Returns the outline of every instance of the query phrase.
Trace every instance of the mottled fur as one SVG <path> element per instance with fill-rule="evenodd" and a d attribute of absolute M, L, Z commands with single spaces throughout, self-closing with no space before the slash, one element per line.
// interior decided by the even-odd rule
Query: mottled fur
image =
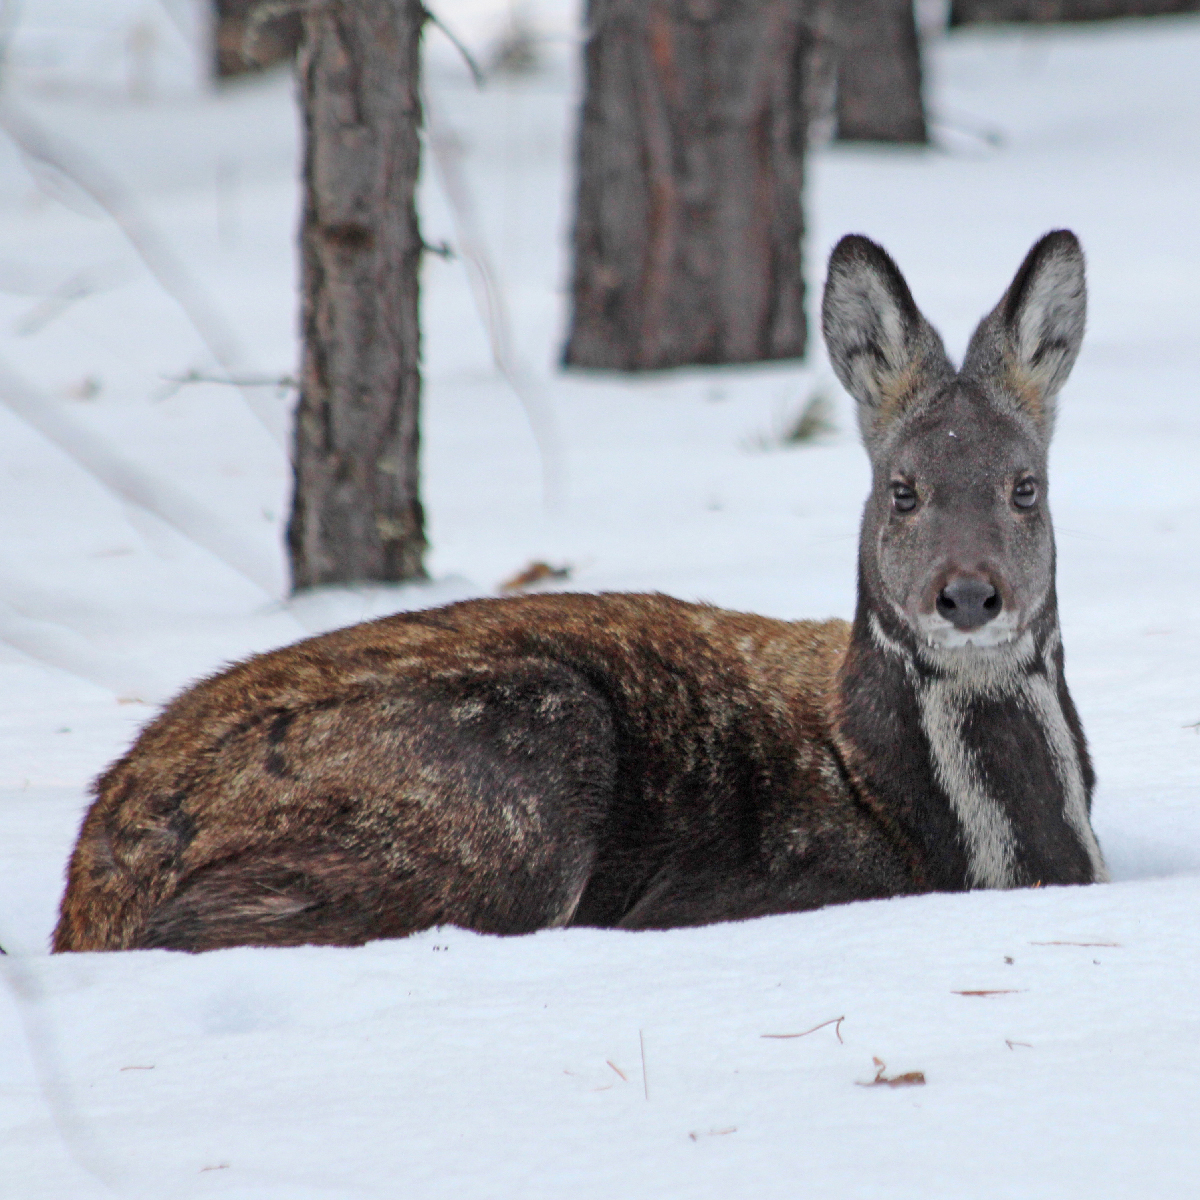
<path fill-rule="evenodd" d="M 905 873 L 886 837 L 848 788 L 828 726 L 829 701 L 849 632 L 845 622 L 792 624 L 691 605 L 663 596 L 577 595 L 471 602 L 358 626 L 254 659 L 191 689 L 145 730 L 135 749 L 103 776 L 77 848 L 56 946 L 61 949 L 364 941 L 446 923 L 508 934 L 568 923 L 651 927 L 755 915 L 904 890 Z"/>
<path fill-rule="evenodd" d="M 890 259 L 865 238 L 844 238 L 832 258 L 824 324 L 835 369 L 856 397 L 876 480 L 864 514 L 856 621 L 787 623 L 651 595 L 570 595 L 475 601 L 356 626 L 251 659 L 197 685 L 172 702 L 99 782 L 72 858 L 54 949 L 211 948 L 234 945 L 354 944 L 446 923 L 502 934 L 568 924 L 644 928 L 704 923 L 934 889 L 1084 882 L 1104 876 L 1087 815 L 1092 778 L 1081 728 L 1063 680 L 1048 514 L 1009 510 L 1013 471 L 1043 471 L 1053 401 L 1083 329 L 1079 308 L 1063 291 L 1082 282 L 1082 260 L 1071 235 L 1053 234 L 1036 246 L 999 308 L 982 324 L 963 372 L 956 375 Z M 1005 620 L 964 632 L 937 614 L 938 592 L 963 573 L 995 581 Z M 890 479 L 899 469 L 925 498 L 912 517 L 890 509 Z"/>

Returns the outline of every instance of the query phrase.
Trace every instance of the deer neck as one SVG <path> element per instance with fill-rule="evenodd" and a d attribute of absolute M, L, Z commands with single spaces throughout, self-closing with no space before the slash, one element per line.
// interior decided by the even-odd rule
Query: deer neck
<path fill-rule="evenodd" d="M 910 628 L 886 604 L 874 604 L 862 592 L 838 687 L 836 740 L 862 798 L 907 853 L 915 885 L 940 891 L 1090 882 L 1107 877 L 1089 818 L 1092 772 L 1080 724 L 1066 686 L 1053 587 L 1037 620 L 1010 644 L 983 652 L 938 651 L 920 643 Z"/>

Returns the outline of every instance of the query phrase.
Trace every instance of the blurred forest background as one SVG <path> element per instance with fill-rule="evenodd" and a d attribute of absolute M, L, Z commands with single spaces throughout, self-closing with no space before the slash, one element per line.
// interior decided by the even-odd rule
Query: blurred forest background
<path fill-rule="evenodd" d="M 9 84 L 7 132 L 25 158 L 65 178 L 108 211 L 160 282 L 183 305 L 229 384 L 236 385 L 230 330 L 169 250 L 148 227 L 120 180 L 107 178 L 12 105 L 12 90 L 125 93 L 130 102 L 149 104 L 297 62 L 303 140 L 300 296 L 303 353 L 290 446 L 295 480 L 287 538 L 292 586 L 424 580 L 427 543 L 420 482 L 420 281 L 425 255 L 465 253 L 482 288 L 496 366 L 509 377 L 492 272 L 480 251 L 423 241 L 416 199 L 425 156 L 438 153 L 436 130 L 424 131 L 421 43 L 434 26 L 460 52 L 476 83 L 537 74 L 548 34 L 521 0 L 481 7 L 466 23 L 494 27 L 482 56 L 471 52 L 453 29 L 457 12 L 411 0 L 167 0 L 99 5 L 82 0 L 35 0 L 5 5 L 4 68 Z M 561 5 L 553 35 L 575 37 L 583 47 L 583 92 L 576 140 L 570 313 L 561 360 L 566 368 L 631 372 L 803 358 L 809 349 L 802 244 L 804 163 L 809 146 L 826 142 L 937 146 L 923 87 L 922 44 L 962 26 L 1108 21 L 1197 11 L 1200 0 L 651 0 L 588 0 L 571 30 L 571 5 Z M 828 416 L 821 398 L 792 424 L 796 431 L 823 429 Z"/>

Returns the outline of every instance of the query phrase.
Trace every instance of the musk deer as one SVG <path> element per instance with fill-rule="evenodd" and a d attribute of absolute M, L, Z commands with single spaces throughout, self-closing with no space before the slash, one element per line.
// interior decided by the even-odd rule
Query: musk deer
<path fill-rule="evenodd" d="M 1096 882 L 1106 873 L 1089 818 L 1093 771 L 1063 673 L 1045 473 L 1056 398 L 1078 352 L 1085 320 L 1084 258 L 1074 235 L 1058 230 L 1034 245 L 999 304 L 980 324 L 957 373 L 888 254 L 863 236 L 846 236 L 832 253 L 823 305 L 823 330 L 837 376 L 854 397 L 874 477 L 861 528 L 855 621 L 783 622 L 653 595 L 548 595 L 470 602 L 373 621 L 252 658 L 192 687 L 173 702 L 102 777 L 74 853 L 54 944 L 57 951 L 163 947 L 196 951 L 241 944 L 360 943 L 445 923 L 508 935 L 566 924 L 646 929 L 705 923 L 914 892 Z"/>

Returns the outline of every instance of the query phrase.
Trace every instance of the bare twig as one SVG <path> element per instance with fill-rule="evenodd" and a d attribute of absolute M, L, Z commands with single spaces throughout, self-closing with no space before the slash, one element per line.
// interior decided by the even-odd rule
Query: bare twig
<path fill-rule="evenodd" d="M 800 1033 L 776 1034 L 769 1034 L 759 1035 L 763 1038 L 781 1040 L 801 1038 L 828 1026 L 833 1024 L 839 1043 L 844 1043 L 839 1029 L 845 1019 L 844 1015 L 837 1018 L 832 1018 Z"/>
<path fill-rule="evenodd" d="M 977 138 L 992 148 L 1001 148 L 1005 143 L 1007 134 L 999 127 L 981 122 L 968 115 L 959 113 L 940 113 L 931 115 L 930 124 L 936 129 L 941 129 L 968 134 Z"/>
<path fill-rule="evenodd" d="M 119 268 L 111 266 L 105 271 L 85 270 L 76 272 L 48 294 L 43 296 L 33 308 L 14 322 L 13 329 L 19 335 L 30 335 L 39 331 L 64 312 L 74 303 L 126 281 L 129 275 Z"/>
<path fill-rule="evenodd" d="M 1016 1047 L 1032 1048 L 1032 1044 L 1020 1041 L 1016 1041 L 1008 1039 L 1005 1039 L 1006 1044 L 1011 1051 Z"/>
<path fill-rule="evenodd" d="M 646 1063 L 644 1031 L 639 1029 L 639 1035 L 644 1091 L 644 1097 L 648 1102 L 648 1077 Z"/>
<path fill-rule="evenodd" d="M 22 6 L 20 0 L 0 0 L 0 80 L 7 80 L 8 74 L 8 53 L 12 36 L 21 15 L 20 11 Z"/>
<path fill-rule="evenodd" d="M 262 588 L 269 596 L 278 593 L 278 582 L 259 551 L 228 530 L 222 528 L 212 516 L 165 480 L 155 479 L 102 443 L 95 435 L 79 426 L 62 407 L 38 392 L 0 362 L 0 402 L 43 435 L 119 498 L 146 510 Z"/>
<path fill-rule="evenodd" d="M 719 1129 L 712 1129 L 703 1134 L 696 1132 L 690 1132 L 688 1136 L 691 1141 L 698 1141 L 700 1136 L 724 1136 L 737 1132 L 737 1127 L 726 1127 Z"/>
<path fill-rule="evenodd" d="M 12 600 L 7 593 L 12 590 L 4 580 L 0 580 L 0 641 L 45 664 L 70 673 L 111 691 L 118 697 L 124 694 L 137 693 L 155 700 L 165 698 L 175 689 L 175 681 L 152 674 L 152 670 L 140 665 L 126 655 L 107 654 L 62 621 L 27 615 L 28 607 Z"/>
<path fill-rule="evenodd" d="M 624 1071 L 623 1071 L 614 1063 L 610 1060 L 606 1060 L 607 1065 L 624 1081 L 628 1083 L 628 1078 Z"/>
<path fill-rule="evenodd" d="M 953 990 L 952 994 L 970 997 L 983 997 L 1007 994 L 1015 994 L 1028 989 L 976 989 L 974 990 Z"/>
<path fill-rule="evenodd" d="M 463 58 L 470 72 L 477 87 L 481 89 L 485 86 L 486 80 L 485 75 L 471 53 L 465 45 L 440 17 L 425 5 L 425 14 L 428 21 L 443 33 Z"/>
<path fill-rule="evenodd" d="M 511 323 L 504 294 L 483 239 L 476 226 L 470 192 L 461 168 L 459 141 L 443 126 L 426 90 L 424 101 L 428 144 L 437 175 L 451 211 L 459 249 L 465 264 L 474 302 L 487 331 L 494 364 L 523 407 L 541 458 L 544 502 L 548 508 L 556 506 L 562 489 L 561 451 L 553 410 L 518 359 L 514 350 Z"/>
<path fill-rule="evenodd" d="M 51 135 L 26 113 L 6 101 L 0 108 L 0 125 L 25 157 L 62 175 L 83 191 L 111 217 L 160 286 L 177 303 L 217 363 L 232 377 L 242 356 L 236 336 L 204 292 L 126 192 L 111 176 L 78 149 Z M 245 390 L 242 396 L 251 410 L 281 447 L 287 445 L 278 412 Z"/>
<path fill-rule="evenodd" d="M 1049 941 L 1035 941 L 1029 943 L 1030 945 L 1041 946 L 1065 946 L 1086 947 L 1091 948 L 1095 947 L 1114 948 L 1120 948 L 1122 944 L 1113 942 L 1099 942 Z"/>
<path fill-rule="evenodd" d="M 278 376 L 260 375 L 247 375 L 231 377 L 223 377 L 194 369 L 180 376 L 161 376 L 165 381 L 183 386 L 184 385 L 206 383 L 232 386 L 240 388 L 261 387 L 274 387 L 280 389 L 295 389 L 299 387 L 299 382 L 294 376 L 287 374 Z"/>
<path fill-rule="evenodd" d="M 181 36 L 185 39 L 191 39 L 194 35 L 194 31 L 182 17 L 176 4 L 168 0 L 160 0 L 160 6 Z"/>
<path fill-rule="evenodd" d="M 12 995 L 21 1020 L 38 1084 L 61 1142 L 75 1163 L 113 1195 L 118 1194 L 121 1172 L 98 1144 L 83 1119 L 60 1060 L 57 1044 L 40 981 L 22 955 L 8 956 L 0 972 Z"/>

